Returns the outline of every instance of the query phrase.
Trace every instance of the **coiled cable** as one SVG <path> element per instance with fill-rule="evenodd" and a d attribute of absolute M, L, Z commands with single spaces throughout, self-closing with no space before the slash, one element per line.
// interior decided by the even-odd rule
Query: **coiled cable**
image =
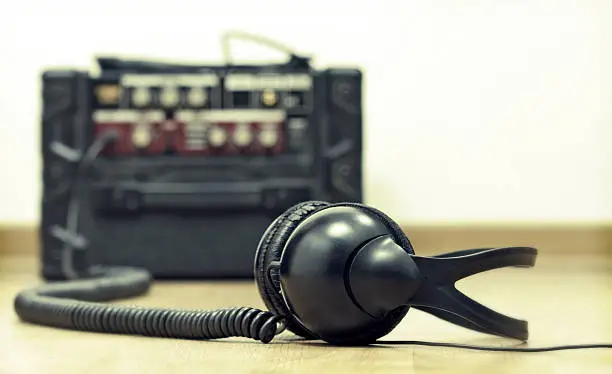
<path fill-rule="evenodd" d="M 67 281 L 47 284 L 18 293 L 14 300 L 14 309 L 21 320 L 31 323 L 67 329 L 96 332 L 190 339 L 214 339 L 232 337 L 247 337 L 267 343 L 285 328 L 282 319 L 269 312 L 247 307 L 218 309 L 213 311 L 152 308 L 101 303 L 142 295 L 148 292 L 152 281 L 152 275 L 147 270 L 125 267 L 94 267 L 86 269 L 84 273 L 78 272 L 73 266 L 74 247 L 70 242 L 65 242 L 62 251 L 62 269 Z M 93 164 L 103 149 L 119 137 L 115 131 L 109 131 L 98 136 L 79 160 L 77 169 L 68 189 L 69 196 L 67 226 L 67 231 L 73 235 L 78 235 L 80 205 L 78 187 L 82 185 L 81 177 Z"/>
<path fill-rule="evenodd" d="M 215 339 L 233 337 L 245 337 L 268 343 L 282 330 L 282 319 L 269 312 L 247 307 L 219 309 L 210 311 L 202 310 L 187 310 L 106 304 L 100 302 L 117 300 L 144 294 L 149 290 L 152 280 L 150 273 L 142 269 L 116 267 L 118 268 L 92 268 L 92 278 L 46 284 L 39 287 L 19 292 L 14 301 L 14 308 L 18 316 L 25 322 L 67 329 L 106 333 L 124 334 L 187 339 Z"/>

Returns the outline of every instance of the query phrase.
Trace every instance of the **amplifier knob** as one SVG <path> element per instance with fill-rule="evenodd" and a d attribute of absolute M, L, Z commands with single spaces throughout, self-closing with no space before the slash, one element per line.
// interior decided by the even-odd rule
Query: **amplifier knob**
<path fill-rule="evenodd" d="M 276 105 L 277 101 L 277 95 L 275 91 L 271 90 L 264 90 L 262 94 L 262 101 L 265 106 L 272 106 Z"/>
<path fill-rule="evenodd" d="M 276 124 L 267 124 L 263 125 L 259 133 L 258 138 L 259 142 L 263 147 L 267 148 L 271 148 L 275 146 L 278 142 L 278 132 Z"/>
<path fill-rule="evenodd" d="M 143 87 L 139 87 L 134 89 L 132 93 L 132 101 L 134 105 L 139 106 L 144 106 L 150 103 L 151 99 L 151 95 L 148 89 Z"/>
<path fill-rule="evenodd" d="M 180 99 L 180 94 L 178 90 L 174 87 L 166 87 L 162 89 L 160 96 L 160 100 L 162 104 L 166 107 L 172 107 L 177 105 Z"/>
<path fill-rule="evenodd" d="M 192 106 L 202 106 L 206 104 L 207 98 L 207 93 L 206 89 L 202 88 L 191 88 L 188 93 L 187 98 L 188 104 Z"/>
<path fill-rule="evenodd" d="M 152 140 L 152 136 L 150 126 L 146 123 L 141 123 L 136 125 L 133 129 L 132 136 L 132 142 L 135 147 L 139 149 L 143 149 L 147 147 L 151 144 Z"/>
<path fill-rule="evenodd" d="M 238 124 L 233 134 L 233 141 L 236 146 L 241 147 L 246 147 L 252 142 L 253 138 L 253 134 L 251 129 L 248 124 Z"/>
<path fill-rule="evenodd" d="M 121 90 L 119 86 L 115 85 L 101 85 L 96 88 L 96 94 L 98 101 L 102 104 L 106 105 L 110 105 L 118 103 L 121 94 Z"/>
<path fill-rule="evenodd" d="M 228 136 L 226 130 L 220 126 L 212 126 L 209 131 L 208 134 L 208 142 L 211 146 L 215 147 L 219 147 L 224 145 L 227 141 Z"/>

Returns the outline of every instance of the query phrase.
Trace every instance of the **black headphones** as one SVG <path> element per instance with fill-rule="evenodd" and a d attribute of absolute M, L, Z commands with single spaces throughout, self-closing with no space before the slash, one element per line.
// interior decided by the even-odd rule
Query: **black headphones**
<path fill-rule="evenodd" d="M 127 268 L 92 268 L 88 278 L 48 284 L 19 293 L 15 299 L 15 310 L 22 320 L 37 324 L 88 331 L 194 339 L 211 339 L 238 336 L 253 338 L 268 343 L 285 328 L 307 339 L 320 339 L 335 345 L 363 345 L 373 343 L 393 330 L 412 306 L 454 324 L 476 331 L 525 341 L 528 337 L 527 323 L 498 313 L 470 299 L 454 287 L 455 282 L 470 275 L 497 268 L 512 266 L 533 267 L 537 254 L 536 249 L 528 247 L 489 248 L 465 250 L 431 257 L 417 256 L 409 240 L 397 224 L 380 210 L 362 204 L 309 201 L 292 207 L 276 218 L 262 236 L 256 252 L 254 273 L 259 292 L 269 311 L 245 307 L 209 311 L 162 309 L 99 303 L 139 295 L 147 291 L 151 283 L 151 276 L 146 270 Z"/>
<path fill-rule="evenodd" d="M 528 338 L 527 323 L 497 313 L 465 296 L 454 287 L 455 282 L 470 275 L 491 269 L 509 266 L 534 266 L 537 249 L 522 247 L 466 250 L 433 257 L 416 256 L 410 241 L 394 221 L 377 209 L 354 203 L 331 204 L 323 202 L 306 202 L 293 207 L 277 218 L 264 234 L 259 244 L 256 256 L 255 274 L 260 293 L 266 305 L 275 315 L 284 317 L 288 330 L 307 338 L 321 339 L 334 344 L 369 344 L 389 333 L 405 316 L 411 306 L 453 323 L 480 332 L 524 340 Z"/>

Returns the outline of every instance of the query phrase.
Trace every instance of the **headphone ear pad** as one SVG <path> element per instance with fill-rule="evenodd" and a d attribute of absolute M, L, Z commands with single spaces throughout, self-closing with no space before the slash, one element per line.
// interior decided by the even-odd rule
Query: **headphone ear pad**
<path fill-rule="evenodd" d="M 318 210 L 330 205 L 330 203 L 319 201 L 309 201 L 300 203 L 289 208 L 272 222 L 262 236 L 256 252 L 254 266 L 254 274 L 259 293 L 267 308 L 273 313 L 277 315 L 282 316 L 286 319 L 286 328 L 296 334 L 303 337 L 312 339 L 317 337 L 308 331 L 296 320 L 292 318 L 292 314 L 286 306 L 281 293 L 281 288 L 279 274 L 269 274 L 267 269 L 270 264 L 275 261 L 280 261 L 283 249 L 285 244 L 296 227 L 306 218 Z"/>

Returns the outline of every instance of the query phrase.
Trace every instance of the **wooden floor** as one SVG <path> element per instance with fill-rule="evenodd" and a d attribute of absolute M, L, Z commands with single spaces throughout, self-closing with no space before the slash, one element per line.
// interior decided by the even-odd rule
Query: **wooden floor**
<path fill-rule="evenodd" d="M 297 342 L 291 334 L 285 333 L 268 345 L 242 339 L 201 342 L 99 334 L 59 330 L 20 323 L 11 309 L 13 297 L 20 289 L 39 284 L 35 257 L 0 256 L 0 373 L 229 373 L 383 373 L 389 372 L 410 373 L 612 373 L 612 350 L 563 351 L 544 353 L 504 353 L 390 344 L 359 348 L 336 348 L 317 342 Z M 530 346 L 612 342 L 612 265 L 598 257 L 580 259 L 567 256 L 542 256 L 535 269 L 508 269 L 477 276 L 460 284 L 462 290 L 502 312 L 530 320 L 531 333 Z M 135 305 L 212 308 L 226 306 L 262 306 L 253 283 L 157 283 L 148 296 L 132 300 Z M 515 345 L 514 341 L 482 335 L 453 326 L 417 311 L 411 311 L 403 323 L 384 340 L 420 340 L 491 345 Z"/>

